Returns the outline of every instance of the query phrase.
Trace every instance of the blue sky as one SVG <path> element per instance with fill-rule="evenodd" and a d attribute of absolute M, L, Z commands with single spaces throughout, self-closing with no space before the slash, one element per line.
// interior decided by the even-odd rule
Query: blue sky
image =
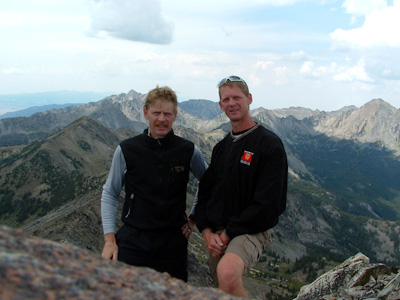
<path fill-rule="evenodd" d="M 179 100 L 200 99 L 218 100 L 216 84 L 222 78 L 235 73 L 246 80 L 253 95 L 252 108 L 262 107 L 272 109 L 298 106 L 328 111 L 336 110 L 348 105 L 361 106 L 375 98 L 381 98 L 395 107 L 400 108 L 400 36 L 397 31 L 400 26 L 400 0 L 251 0 L 243 1 L 233 0 L 203 1 L 159 0 L 20 0 L 0 2 L 0 95 L 64 90 L 125 93 L 132 89 L 144 94 L 157 85 L 168 85 L 177 92 Z M 0 114 L 14 109 L 0 104 Z"/>

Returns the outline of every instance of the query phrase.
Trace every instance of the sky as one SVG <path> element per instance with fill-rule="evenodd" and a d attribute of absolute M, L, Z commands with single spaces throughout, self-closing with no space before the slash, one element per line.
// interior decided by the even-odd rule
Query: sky
<path fill-rule="evenodd" d="M 294 107 L 306 107 L 314 110 L 333 111 L 349 105 L 361 106 L 373 99 L 381 98 L 399 110 L 400 98 L 400 0 L 218 0 L 36 0 L 0 1 L 0 95 L 69 90 L 67 91 L 126 93 L 132 90 L 145 94 L 157 85 L 167 85 L 177 92 L 178 100 L 203 99 L 218 101 L 217 82 L 230 75 L 238 75 L 247 82 L 253 97 L 252 109 L 260 107 L 271 109 Z M 0 114 L 13 108 L 0 107 Z"/>

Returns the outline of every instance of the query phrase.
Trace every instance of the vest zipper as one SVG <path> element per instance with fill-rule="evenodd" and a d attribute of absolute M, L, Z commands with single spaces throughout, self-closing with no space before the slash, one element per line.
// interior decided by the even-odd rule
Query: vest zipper
<path fill-rule="evenodd" d="M 130 214 L 131 208 L 130 206 L 129 209 L 125 217 L 126 218 L 128 218 Z"/>
<path fill-rule="evenodd" d="M 130 197 L 130 203 L 128 211 L 125 217 L 126 218 L 128 218 L 130 214 L 132 205 L 133 205 L 132 202 L 134 198 L 134 194 L 132 193 Z"/>

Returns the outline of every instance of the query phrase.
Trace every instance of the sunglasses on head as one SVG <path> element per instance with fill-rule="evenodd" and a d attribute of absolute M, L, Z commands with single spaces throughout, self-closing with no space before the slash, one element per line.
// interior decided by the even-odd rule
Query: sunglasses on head
<path fill-rule="evenodd" d="M 217 86 L 219 88 L 223 85 L 228 81 L 235 82 L 242 82 L 247 85 L 245 81 L 238 76 L 232 75 L 230 76 L 225 78 L 220 81 Z"/>

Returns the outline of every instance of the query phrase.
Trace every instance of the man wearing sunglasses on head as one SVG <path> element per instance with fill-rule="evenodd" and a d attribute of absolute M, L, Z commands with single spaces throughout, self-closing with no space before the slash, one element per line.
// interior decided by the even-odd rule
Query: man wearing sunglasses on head
<path fill-rule="evenodd" d="M 241 297 L 246 297 L 242 281 L 243 276 L 260 257 L 265 246 L 270 240 L 268 230 L 276 225 L 279 217 L 286 209 L 287 175 L 288 170 L 286 153 L 283 145 L 279 137 L 251 118 L 249 106 L 252 102 L 252 96 L 245 81 L 237 76 L 230 76 L 220 81 L 218 85 L 220 99 L 219 104 L 230 120 L 232 131 L 214 147 L 210 165 L 200 182 L 198 202 L 195 213 L 197 226 L 204 238 L 209 254 L 209 266 L 216 286 L 233 295 Z"/>

